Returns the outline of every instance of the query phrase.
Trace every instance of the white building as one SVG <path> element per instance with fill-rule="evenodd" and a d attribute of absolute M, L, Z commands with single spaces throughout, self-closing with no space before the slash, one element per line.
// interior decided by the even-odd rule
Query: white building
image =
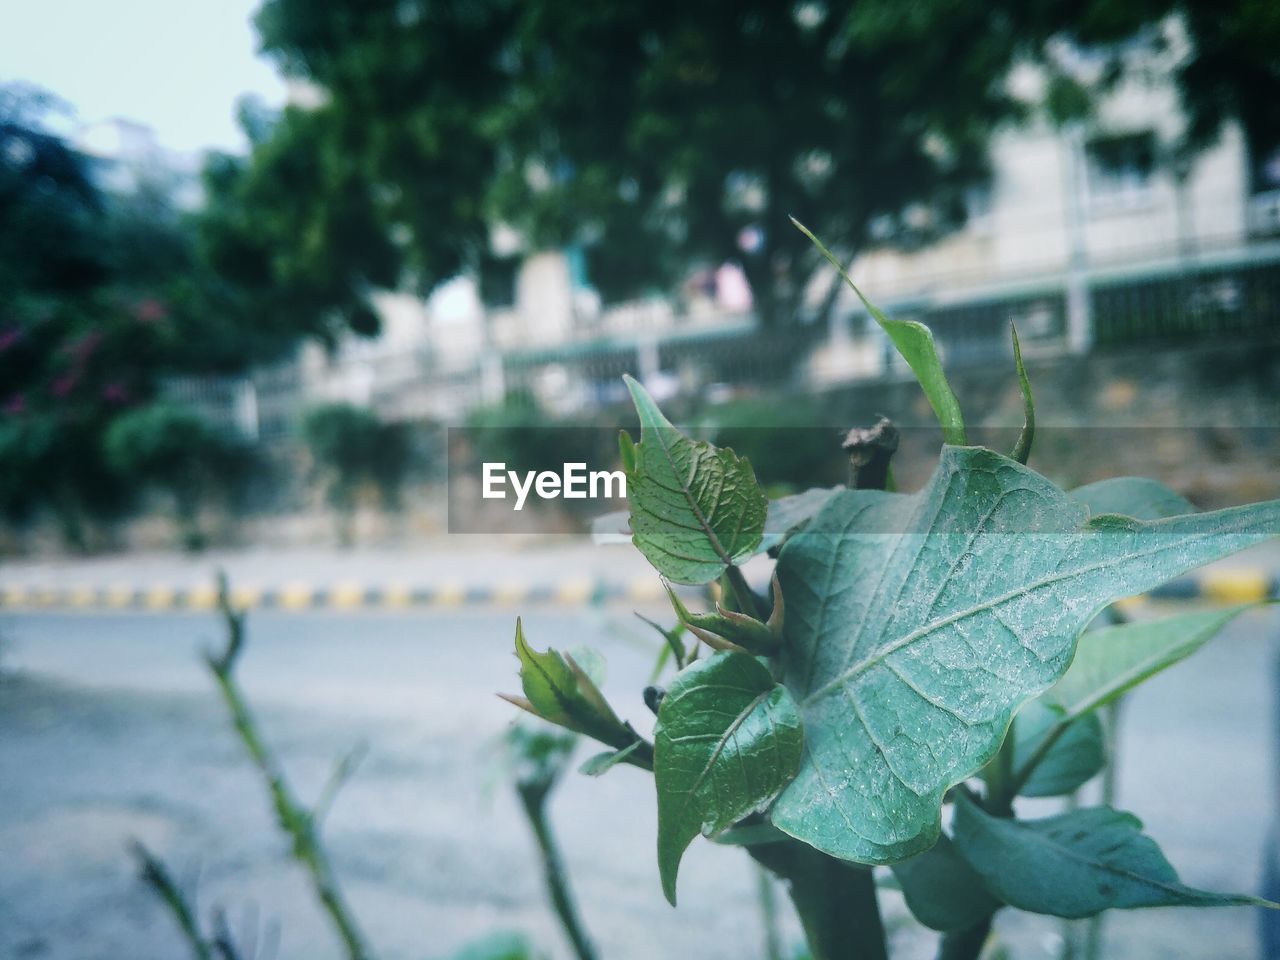
<path fill-rule="evenodd" d="M 887 245 L 859 254 L 849 269 L 864 291 L 893 315 L 928 316 L 945 350 L 954 348 L 964 322 L 953 317 L 972 305 L 1001 305 L 977 324 L 1004 337 L 1008 319 L 1015 319 L 1028 351 L 1087 350 L 1095 338 L 1095 291 L 1105 285 L 1280 260 L 1280 143 L 1249 146 L 1237 125 L 1227 124 L 1217 142 L 1184 164 L 1174 158 L 1184 125 L 1171 72 L 1186 48 L 1176 21 L 1169 21 L 1164 52 L 1133 48 L 1128 79 L 1101 102 L 1096 117 L 1062 128 L 1043 119 L 999 132 L 992 141 L 992 183 L 971 192 L 966 226 L 926 248 L 903 253 Z M 375 404 L 393 414 L 454 419 L 475 403 L 500 401 L 514 369 L 547 406 L 569 409 L 590 404 L 593 393 L 585 357 L 623 355 L 629 368 L 653 378 L 662 376 L 664 345 L 699 335 L 750 336 L 741 299 L 704 298 L 679 315 L 671 301 L 650 301 L 601 307 L 572 252 L 551 251 L 510 262 L 510 277 L 485 289 L 489 304 L 481 303 L 480 287 L 467 277 L 449 282 L 424 303 L 404 294 L 380 298 L 385 332 L 376 340 L 344 344 L 333 358 L 310 349 L 302 363 L 307 388 L 317 395 Z M 847 292 L 837 303 L 828 339 L 813 350 L 805 372 L 812 381 L 832 383 L 881 375 L 892 358 L 877 330 L 859 321 L 860 307 Z M 1043 73 L 1024 67 L 1010 79 L 1016 93 L 1033 102 L 1042 94 Z M 1087 82 L 1102 65 L 1063 47 L 1058 59 Z M 494 252 L 509 254 L 513 239 L 497 227 Z M 1217 280 L 1210 297 L 1228 305 L 1234 294 Z M 831 280 L 829 275 L 813 280 L 815 301 Z"/>

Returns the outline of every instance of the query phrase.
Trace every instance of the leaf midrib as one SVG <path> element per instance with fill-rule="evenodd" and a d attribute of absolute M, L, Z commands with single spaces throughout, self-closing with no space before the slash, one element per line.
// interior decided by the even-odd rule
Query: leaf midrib
<path fill-rule="evenodd" d="M 666 442 L 665 431 L 655 426 L 653 430 L 658 436 L 658 444 L 664 455 L 671 470 L 672 476 L 676 478 L 680 490 L 716 554 L 725 565 L 732 565 L 734 561 L 725 550 L 684 481 L 671 451 Z M 738 526 L 735 530 L 740 529 L 743 517 L 743 511 L 739 511 Z M 699 442 L 680 437 L 696 447 Z M 674 428 L 668 428 L 675 434 Z"/>
<path fill-rule="evenodd" d="M 840 673 L 821 687 L 807 695 L 800 705 L 807 706 L 834 693 L 861 674 L 883 662 L 887 657 L 949 625 L 993 609 L 1020 597 L 1026 596 L 1055 584 L 1102 570 L 1119 562 L 1113 557 L 1100 562 L 1076 568 L 1009 591 L 986 602 L 959 610 L 940 619 L 923 625 L 898 638 Z M 1157 554 L 1169 548 L 1159 543 L 1156 547 L 1126 555 L 1125 562 Z"/>
<path fill-rule="evenodd" d="M 760 705 L 764 703 L 773 691 L 769 689 L 758 693 L 737 716 L 720 737 L 718 742 L 701 771 L 687 790 L 683 791 L 683 801 L 677 811 L 677 816 L 682 820 L 697 791 L 705 781 L 711 770 L 727 746 L 729 741 L 746 720 Z M 668 737 L 668 742 L 675 746 L 675 741 Z"/>
<path fill-rule="evenodd" d="M 1051 838 L 1030 827 L 1015 827 L 1036 842 L 1058 852 L 1061 856 L 1094 869 L 1098 869 L 1176 895 L 1214 903 L 1237 901 L 1251 902 L 1253 898 L 1236 895 L 1216 895 L 1187 886 L 1179 880 L 1163 881 L 1136 873 L 1129 869 L 1108 864 L 1089 855 L 1077 852 L 1074 848 L 1060 844 Z M 1141 838 L 1145 835 L 1139 831 L 1125 838 L 1125 844 L 1129 845 L 1135 837 Z M 994 832 L 984 825 L 983 829 L 989 833 Z"/>

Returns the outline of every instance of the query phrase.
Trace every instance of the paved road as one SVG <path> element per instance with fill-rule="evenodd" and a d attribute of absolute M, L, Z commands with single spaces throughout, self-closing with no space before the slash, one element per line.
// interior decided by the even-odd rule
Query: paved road
<path fill-rule="evenodd" d="M 339 955 L 273 825 L 261 788 L 230 731 L 196 655 L 218 633 L 214 619 L 196 614 L 0 615 L 8 677 L 0 686 L 0 956 L 58 960 L 171 960 L 183 954 L 166 917 L 136 880 L 123 848 L 128 836 L 143 838 L 198 886 L 201 908 L 226 907 L 234 925 L 272 917 L 281 924 L 279 958 L 321 960 Z M 509 615 L 490 612 L 438 612 L 428 615 L 263 613 L 254 617 L 242 676 L 267 732 L 303 796 L 315 796 L 334 756 L 365 740 L 371 753 L 325 825 L 338 871 L 380 955 L 388 960 L 435 957 L 497 925 L 526 930 L 557 958 L 568 955 L 544 904 L 531 844 L 495 764 L 491 745 L 511 716 L 492 691 L 516 688 Z M 1216 889 L 1256 889 L 1262 838 L 1270 817 L 1272 689 L 1280 616 L 1266 611 L 1241 621 L 1215 645 L 1138 692 L 1127 705 L 1121 784 L 1123 805 L 1140 813 L 1187 882 Z M 553 810 L 589 926 L 608 960 L 759 957 L 760 936 L 749 865 L 741 853 L 696 843 L 681 873 L 681 908 L 673 913 L 661 899 L 653 857 L 654 817 L 648 776 L 626 767 L 596 781 L 573 776 L 556 796 Z M 1108 957 L 1255 957 L 1254 916 L 1248 909 L 1146 911 L 1111 918 Z M 625 716 L 645 721 L 638 693 L 651 661 L 652 641 L 620 616 L 534 612 L 525 624 L 534 645 L 595 643 L 610 659 L 608 692 Z M 1039 919 L 1004 924 L 1020 958 L 1052 957 L 1057 926 Z M 903 935 L 903 957 L 929 956 L 929 938 Z"/>

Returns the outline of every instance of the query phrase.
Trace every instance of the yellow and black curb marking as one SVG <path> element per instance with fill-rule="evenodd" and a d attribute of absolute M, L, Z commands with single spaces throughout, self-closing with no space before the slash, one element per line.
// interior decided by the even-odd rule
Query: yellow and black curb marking
<path fill-rule="evenodd" d="M 586 577 L 566 579 L 553 584 L 510 582 L 485 586 L 445 583 L 428 586 L 391 583 L 380 587 L 354 582 L 340 582 L 325 586 L 301 582 L 265 587 L 242 583 L 232 589 L 232 599 L 237 608 L 288 611 L 416 610 L 550 605 L 571 606 L 660 602 L 664 595 L 657 576 L 627 581 L 610 581 Z M 0 610 L 40 610 L 201 611 L 214 609 L 218 598 L 214 582 L 193 586 L 154 585 L 143 587 L 125 583 L 102 586 L 52 586 L 36 584 L 0 584 Z M 1208 572 L 1170 582 L 1145 596 L 1157 600 L 1204 600 L 1219 603 L 1247 603 L 1280 598 L 1280 578 L 1266 571 L 1240 569 Z"/>
<path fill-rule="evenodd" d="M 325 586 L 301 582 L 265 587 L 244 583 L 232 586 L 231 599 L 236 608 L 261 610 L 301 611 L 412 610 L 540 605 L 574 607 L 620 602 L 643 603 L 662 600 L 665 596 L 657 576 L 638 580 L 622 582 L 578 578 L 540 585 L 521 582 L 508 582 L 485 586 L 445 583 L 429 586 L 402 584 L 371 586 L 356 582 L 340 582 Z M 0 610 L 105 610 L 165 612 L 213 610 L 217 604 L 217 584 L 211 583 L 192 586 L 154 585 L 143 587 L 123 583 L 105 586 L 51 586 L 35 584 L 0 584 Z"/>

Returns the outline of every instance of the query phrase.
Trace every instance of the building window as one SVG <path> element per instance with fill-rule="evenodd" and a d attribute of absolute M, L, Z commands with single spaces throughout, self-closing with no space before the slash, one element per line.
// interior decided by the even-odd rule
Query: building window
<path fill-rule="evenodd" d="M 1149 200 L 1156 163 L 1156 145 L 1154 135 L 1150 132 L 1102 137 L 1091 139 L 1086 146 L 1089 193 L 1091 204 L 1097 207 L 1123 207 L 1141 204 Z"/>

